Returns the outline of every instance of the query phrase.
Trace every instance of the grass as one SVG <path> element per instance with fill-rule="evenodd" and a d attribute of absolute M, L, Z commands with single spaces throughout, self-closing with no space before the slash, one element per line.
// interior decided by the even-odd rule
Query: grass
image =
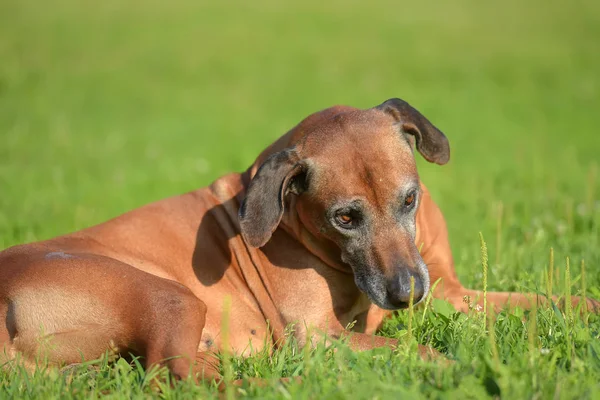
<path fill-rule="evenodd" d="M 338 103 L 368 108 L 396 95 L 412 103 L 448 135 L 452 148 L 452 163 L 440 168 L 419 160 L 420 173 L 446 216 L 459 278 L 468 286 L 484 288 L 479 231 L 489 247 L 486 290 L 527 290 L 578 295 L 585 289 L 587 296 L 600 299 L 600 206 L 599 199 L 600 107 L 600 5 L 593 1 L 478 2 L 473 0 L 410 3 L 341 1 L 288 4 L 274 1 L 220 3 L 179 0 L 168 2 L 129 0 L 100 2 L 5 0 L 0 5 L 0 249 L 87 227 L 146 203 L 205 185 L 226 172 L 243 170 L 265 146 L 311 112 Z M 260 398 L 392 398 L 402 396 L 448 398 L 596 398 L 600 388 L 600 319 L 546 307 L 530 312 L 503 312 L 486 324 L 478 314 L 455 314 L 444 301 L 432 300 L 429 309 L 416 309 L 410 323 L 412 339 L 396 350 L 386 349 L 357 354 L 339 344 L 302 350 L 291 340 L 275 353 L 231 360 L 232 375 L 265 377 L 274 384 L 261 388 L 251 384 L 233 395 Z M 160 393 L 152 390 L 151 377 L 123 360 L 66 372 L 29 375 L 20 370 L 0 373 L 0 397 L 35 398 L 76 397 L 216 397 L 215 388 L 183 382 Z M 411 351 L 414 341 L 431 344 L 456 362 L 450 366 L 419 361 Z M 400 312 L 383 327 L 382 335 L 407 337 L 408 312 Z M 275 382 L 279 376 L 303 375 L 303 382 L 282 386 Z M 565 276 L 566 256 L 570 261 L 570 275 Z M 585 280 L 580 270 L 585 259 Z"/>

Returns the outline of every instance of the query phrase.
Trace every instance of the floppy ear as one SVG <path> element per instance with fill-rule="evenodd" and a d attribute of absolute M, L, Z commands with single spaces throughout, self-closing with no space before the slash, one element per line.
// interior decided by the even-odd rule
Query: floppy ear
<path fill-rule="evenodd" d="M 242 236 L 251 247 L 261 247 L 266 244 L 277 227 L 282 217 L 284 209 L 284 199 L 289 190 L 299 194 L 303 182 L 293 179 L 305 170 L 304 163 L 299 163 L 299 159 L 294 149 L 287 149 L 270 156 L 260 167 L 250 183 L 244 200 L 241 205 L 238 214 Z"/>
<path fill-rule="evenodd" d="M 401 99 L 395 98 L 386 101 L 376 108 L 389 114 L 398 122 L 403 133 L 414 135 L 416 142 L 416 148 L 427 161 L 436 163 L 442 165 L 448 163 L 450 156 L 450 149 L 448 141 L 444 134 L 439 130 L 417 110 Z"/>

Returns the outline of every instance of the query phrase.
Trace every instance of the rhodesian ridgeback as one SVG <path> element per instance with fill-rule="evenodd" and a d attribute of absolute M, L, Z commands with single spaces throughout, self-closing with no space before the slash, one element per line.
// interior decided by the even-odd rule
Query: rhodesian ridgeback
<path fill-rule="evenodd" d="M 12 247 L 0 253 L 0 352 L 6 361 L 19 353 L 27 360 L 43 354 L 51 363 L 68 364 L 99 357 L 107 352 L 140 355 L 147 366 L 165 364 L 175 376 L 187 376 L 191 372 L 215 378 L 216 370 L 207 356 L 224 349 L 221 324 L 225 298 L 231 298 L 229 350 L 242 355 L 279 343 L 287 325 L 297 323 L 295 333 L 300 343 L 307 343 L 309 326 L 335 338 L 345 334 L 345 327 L 356 320 L 349 344 L 358 350 L 387 345 L 388 339 L 373 335 L 390 311 L 407 307 L 412 293 L 415 303 L 427 296 L 431 282 L 442 279 L 433 296 L 448 299 L 458 310 L 467 311 L 466 297 L 482 303 L 481 292 L 464 288 L 455 272 L 444 218 L 417 174 L 413 147 L 428 161 L 445 165 L 451 154 L 446 136 L 405 101 L 394 98 L 366 111 L 339 105 L 311 115 L 265 150 L 245 173 L 223 176 L 208 187 L 150 204 L 88 229 L 49 240 Z M 527 307 L 533 297 L 524 294 L 489 292 L 486 301 L 498 308 L 509 303 Z"/>

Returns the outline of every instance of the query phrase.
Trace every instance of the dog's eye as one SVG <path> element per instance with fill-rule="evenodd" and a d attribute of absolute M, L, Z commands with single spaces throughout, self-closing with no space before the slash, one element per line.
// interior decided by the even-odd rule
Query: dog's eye
<path fill-rule="evenodd" d="M 416 196 L 415 192 L 410 192 L 406 198 L 405 197 L 404 204 L 405 208 L 409 209 L 410 208 L 414 205 L 416 198 Z"/>
<path fill-rule="evenodd" d="M 362 224 L 363 218 L 361 211 L 356 208 L 352 207 L 343 207 L 336 210 L 335 211 L 331 219 L 331 223 L 338 228 L 342 228 L 345 230 L 352 230 L 358 228 Z"/>
<path fill-rule="evenodd" d="M 344 213 L 336 216 L 336 219 L 339 224 L 346 227 L 350 227 L 351 226 L 353 222 L 353 218 L 350 214 L 346 213 Z"/>

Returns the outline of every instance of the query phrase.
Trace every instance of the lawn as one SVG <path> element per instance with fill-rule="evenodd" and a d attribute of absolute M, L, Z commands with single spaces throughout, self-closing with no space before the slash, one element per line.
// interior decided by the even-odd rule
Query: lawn
<path fill-rule="evenodd" d="M 483 288 L 479 232 L 486 241 L 489 252 L 488 290 L 546 291 L 551 247 L 554 251 L 553 293 L 580 295 L 584 286 L 589 296 L 600 299 L 600 134 L 600 6 L 597 1 L 521 1 L 489 2 L 462 0 L 450 2 L 346 1 L 285 3 L 277 1 L 231 2 L 138 0 L 90 2 L 67 0 L 3 0 L 0 4 L 0 249 L 88 227 L 143 204 L 209 184 L 223 173 L 244 170 L 267 145 L 308 114 L 337 103 L 369 108 L 391 97 L 402 97 L 421 111 L 448 135 L 452 150 L 451 164 L 441 167 L 418 160 L 420 175 L 446 216 L 459 278 L 470 287 Z M 446 398 L 600 398 L 600 318 L 545 307 L 533 313 L 514 310 L 486 323 L 480 314 L 455 314 L 445 302 L 433 301 L 427 309 L 417 307 L 409 324 L 409 312 L 399 312 L 384 328 L 382 334 L 403 339 L 400 348 L 353 354 L 343 343 L 311 349 L 299 348 L 292 340 L 275 353 L 230 360 L 227 376 L 266 376 L 266 387 L 250 384 L 227 395 L 256 398 L 398 398 L 403 396 Z M 150 377 L 122 360 L 115 363 L 28 375 L 20 370 L 0 372 L 0 398 L 123 397 L 205 398 L 218 395 L 214 387 L 183 382 L 157 390 Z M 449 364 L 420 362 L 410 349 L 416 341 L 434 346 L 455 362 Z M 303 375 L 302 383 L 279 384 L 277 377 Z M 564 270 L 569 256 L 570 275 Z M 580 274 L 585 259 L 585 280 Z"/>

